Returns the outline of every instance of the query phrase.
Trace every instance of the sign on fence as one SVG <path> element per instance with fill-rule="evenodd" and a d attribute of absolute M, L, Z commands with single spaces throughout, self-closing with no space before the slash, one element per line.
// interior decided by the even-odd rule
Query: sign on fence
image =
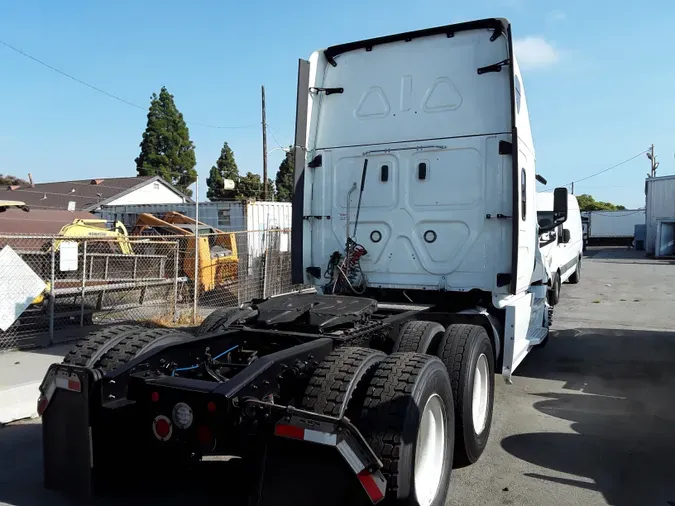
<path fill-rule="evenodd" d="M 61 243 L 59 248 L 60 252 L 59 270 L 63 272 L 70 271 L 78 271 L 78 243 L 74 241 L 66 241 Z"/>
<path fill-rule="evenodd" d="M 0 252 L 0 329 L 5 332 L 21 315 L 31 304 L 33 300 L 45 290 L 46 284 L 16 252 L 9 246 L 5 246 Z"/>

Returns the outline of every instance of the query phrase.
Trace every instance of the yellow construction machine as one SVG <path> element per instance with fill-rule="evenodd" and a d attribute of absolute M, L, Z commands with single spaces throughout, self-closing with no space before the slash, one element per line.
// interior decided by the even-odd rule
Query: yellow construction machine
<path fill-rule="evenodd" d="M 225 232 L 176 212 L 167 212 L 160 218 L 150 214 L 143 213 L 138 216 L 137 221 L 131 232 L 132 236 L 156 237 L 161 236 L 186 236 L 186 243 L 180 247 L 185 252 L 182 256 L 182 268 L 186 276 L 192 280 L 198 279 L 200 292 L 210 291 L 229 282 L 236 281 L 238 276 L 238 255 L 235 233 Z M 198 275 L 195 277 L 195 240 L 198 240 Z"/>
<path fill-rule="evenodd" d="M 111 225 L 104 219 L 76 219 L 62 227 L 54 244 L 54 248 L 57 253 L 63 241 L 79 238 L 103 239 L 88 245 L 88 252 L 108 253 L 128 255 L 144 254 L 143 239 L 175 241 L 177 236 L 186 237 L 179 245 L 181 268 L 185 276 L 192 281 L 199 280 L 199 292 L 204 293 L 237 280 L 238 274 L 238 258 L 235 234 L 222 231 L 176 212 L 166 212 L 161 219 L 145 212 L 139 215 L 130 234 L 124 224 L 118 221 Z M 198 265 L 198 275 L 195 277 L 195 240 L 197 236 L 199 246 Z M 32 302 L 39 305 L 49 291 L 48 285 L 45 291 Z M 46 243 L 42 251 L 51 251 L 50 243 Z M 133 250 L 131 238 L 136 246 Z"/>
<path fill-rule="evenodd" d="M 29 213 L 29 207 L 25 203 L 20 201 L 4 200 L 0 200 L 0 212 L 4 212 L 8 209 L 17 208 Z"/>
<path fill-rule="evenodd" d="M 127 230 L 123 223 L 116 221 L 112 227 L 108 227 L 108 221 L 100 219 L 76 219 L 72 222 L 62 227 L 58 235 L 59 237 L 68 238 L 88 238 L 115 239 L 115 241 L 105 241 L 111 247 L 113 242 L 117 244 L 121 253 L 129 255 L 133 253 L 129 240 Z M 62 240 L 58 240 L 54 242 L 55 251 L 58 251 Z"/>
<path fill-rule="evenodd" d="M 125 225 L 117 220 L 111 227 L 106 220 L 92 219 L 77 219 L 63 227 L 58 235 L 64 239 L 88 237 L 95 238 L 111 238 L 115 241 L 104 241 L 100 243 L 109 249 L 116 244 L 122 254 L 131 255 L 135 254 L 129 237 L 137 241 L 142 238 L 159 239 L 168 236 L 184 236 L 187 240 L 180 245 L 183 273 L 192 281 L 199 279 L 199 292 L 211 291 L 217 287 L 237 279 L 238 271 L 238 258 L 235 234 L 225 232 L 176 212 L 167 212 L 160 218 L 148 213 L 143 213 L 139 215 L 135 224 L 129 233 Z M 199 246 L 198 263 L 198 275 L 195 277 L 195 240 L 197 236 Z M 62 241 L 58 240 L 54 242 L 57 251 Z"/>

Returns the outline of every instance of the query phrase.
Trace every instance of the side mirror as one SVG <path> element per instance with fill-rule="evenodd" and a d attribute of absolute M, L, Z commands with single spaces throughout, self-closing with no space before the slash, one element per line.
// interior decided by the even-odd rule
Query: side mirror
<path fill-rule="evenodd" d="M 569 229 L 563 229 L 562 238 L 562 243 L 569 243 L 571 239 L 571 233 Z"/>
<path fill-rule="evenodd" d="M 542 233 L 552 230 L 566 221 L 568 213 L 568 193 L 566 188 L 562 187 L 554 189 L 554 199 L 552 217 L 550 214 L 546 213 L 548 215 L 545 221 L 540 219 L 539 223 L 539 232 Z"/>
<path fill-rule="evenodd" d="M 567 220 L 568 208 L 568 193 L 567 189 L 563 187 L 559 187 L 554 190 L 554 200 L 553 211 L 554 215 L 553 218 L 557 225 L 561 224 Z"/>

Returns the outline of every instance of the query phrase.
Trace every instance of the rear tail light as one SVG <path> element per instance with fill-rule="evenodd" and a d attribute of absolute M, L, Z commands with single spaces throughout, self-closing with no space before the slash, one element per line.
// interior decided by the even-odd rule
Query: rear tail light
<path fill-rule="evenodd" d="M 158 415 L 153 421 L 152 427 L 155 437 L 161 441 L 166 441 L 171 438 L 173 430 L 172 422 L 164 415 Z"/>
<path fill-rule="evenodd" d="M 38 416 L 42 416 L 50 400 L 46 397 L 41 395 L 38 400 L 37 410 Z"/>

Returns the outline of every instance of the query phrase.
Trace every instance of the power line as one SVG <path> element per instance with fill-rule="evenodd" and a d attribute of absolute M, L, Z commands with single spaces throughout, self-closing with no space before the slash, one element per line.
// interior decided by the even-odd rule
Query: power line
<path fill-rule="evenodd" d="M 273 132 L 273 128 L 272 130 L 268 123 L 267 126 L 270 134 L 272 138 L 279 148 L 283 150 L 288 148 L 281 145 L 275 136 Z"/>
<path fill-rule="evenodd" d="M 132 107 L 145 111 L 147 108 L 129 101 L 86 82 L 51 65 L 21 50 L 0 39 L 0 44 L 16 52 L 21 55 L 30 59 L 37 63 L 74 81 L 93 90 Z M 187 124 L 216 129 L 241 129 L 255 127 L 259 126 L 259 123 L 236 126 L 225 126 L 213 125 L 192 121 L 186 121 Z"/>
<path fill-rule="evenodd" d="M 284 134 L 277 129 L 268 124 L 267 123 L 268 128 L 269 128 L 274 131 L 279 135 L 285 138 L 290 141 L 292 141 L 289 143 L 293 144 L 294 141 L 289 137 Z"/>
<path fill-rule="evenodd" d="M 645 154 L 648 150 L 644 150 L 639 153 L 619 163 L 612 166 L 590 175 L 572 182 L 577 183 L 591 178 L 623 165 Z"/>
<path fill-rule="evenodd" d="M 649 151 L 649 149 L 646 149 L 635 155 L 623 161 L 612 166 L 577 180 L 567 183 L 565 186 L 571 185 L 591 178 L 601 174 L 609 171 L 625 164 L 641 156 Z M 553 191 L 553 189 L 548 189 L 547 191 Z"/>

